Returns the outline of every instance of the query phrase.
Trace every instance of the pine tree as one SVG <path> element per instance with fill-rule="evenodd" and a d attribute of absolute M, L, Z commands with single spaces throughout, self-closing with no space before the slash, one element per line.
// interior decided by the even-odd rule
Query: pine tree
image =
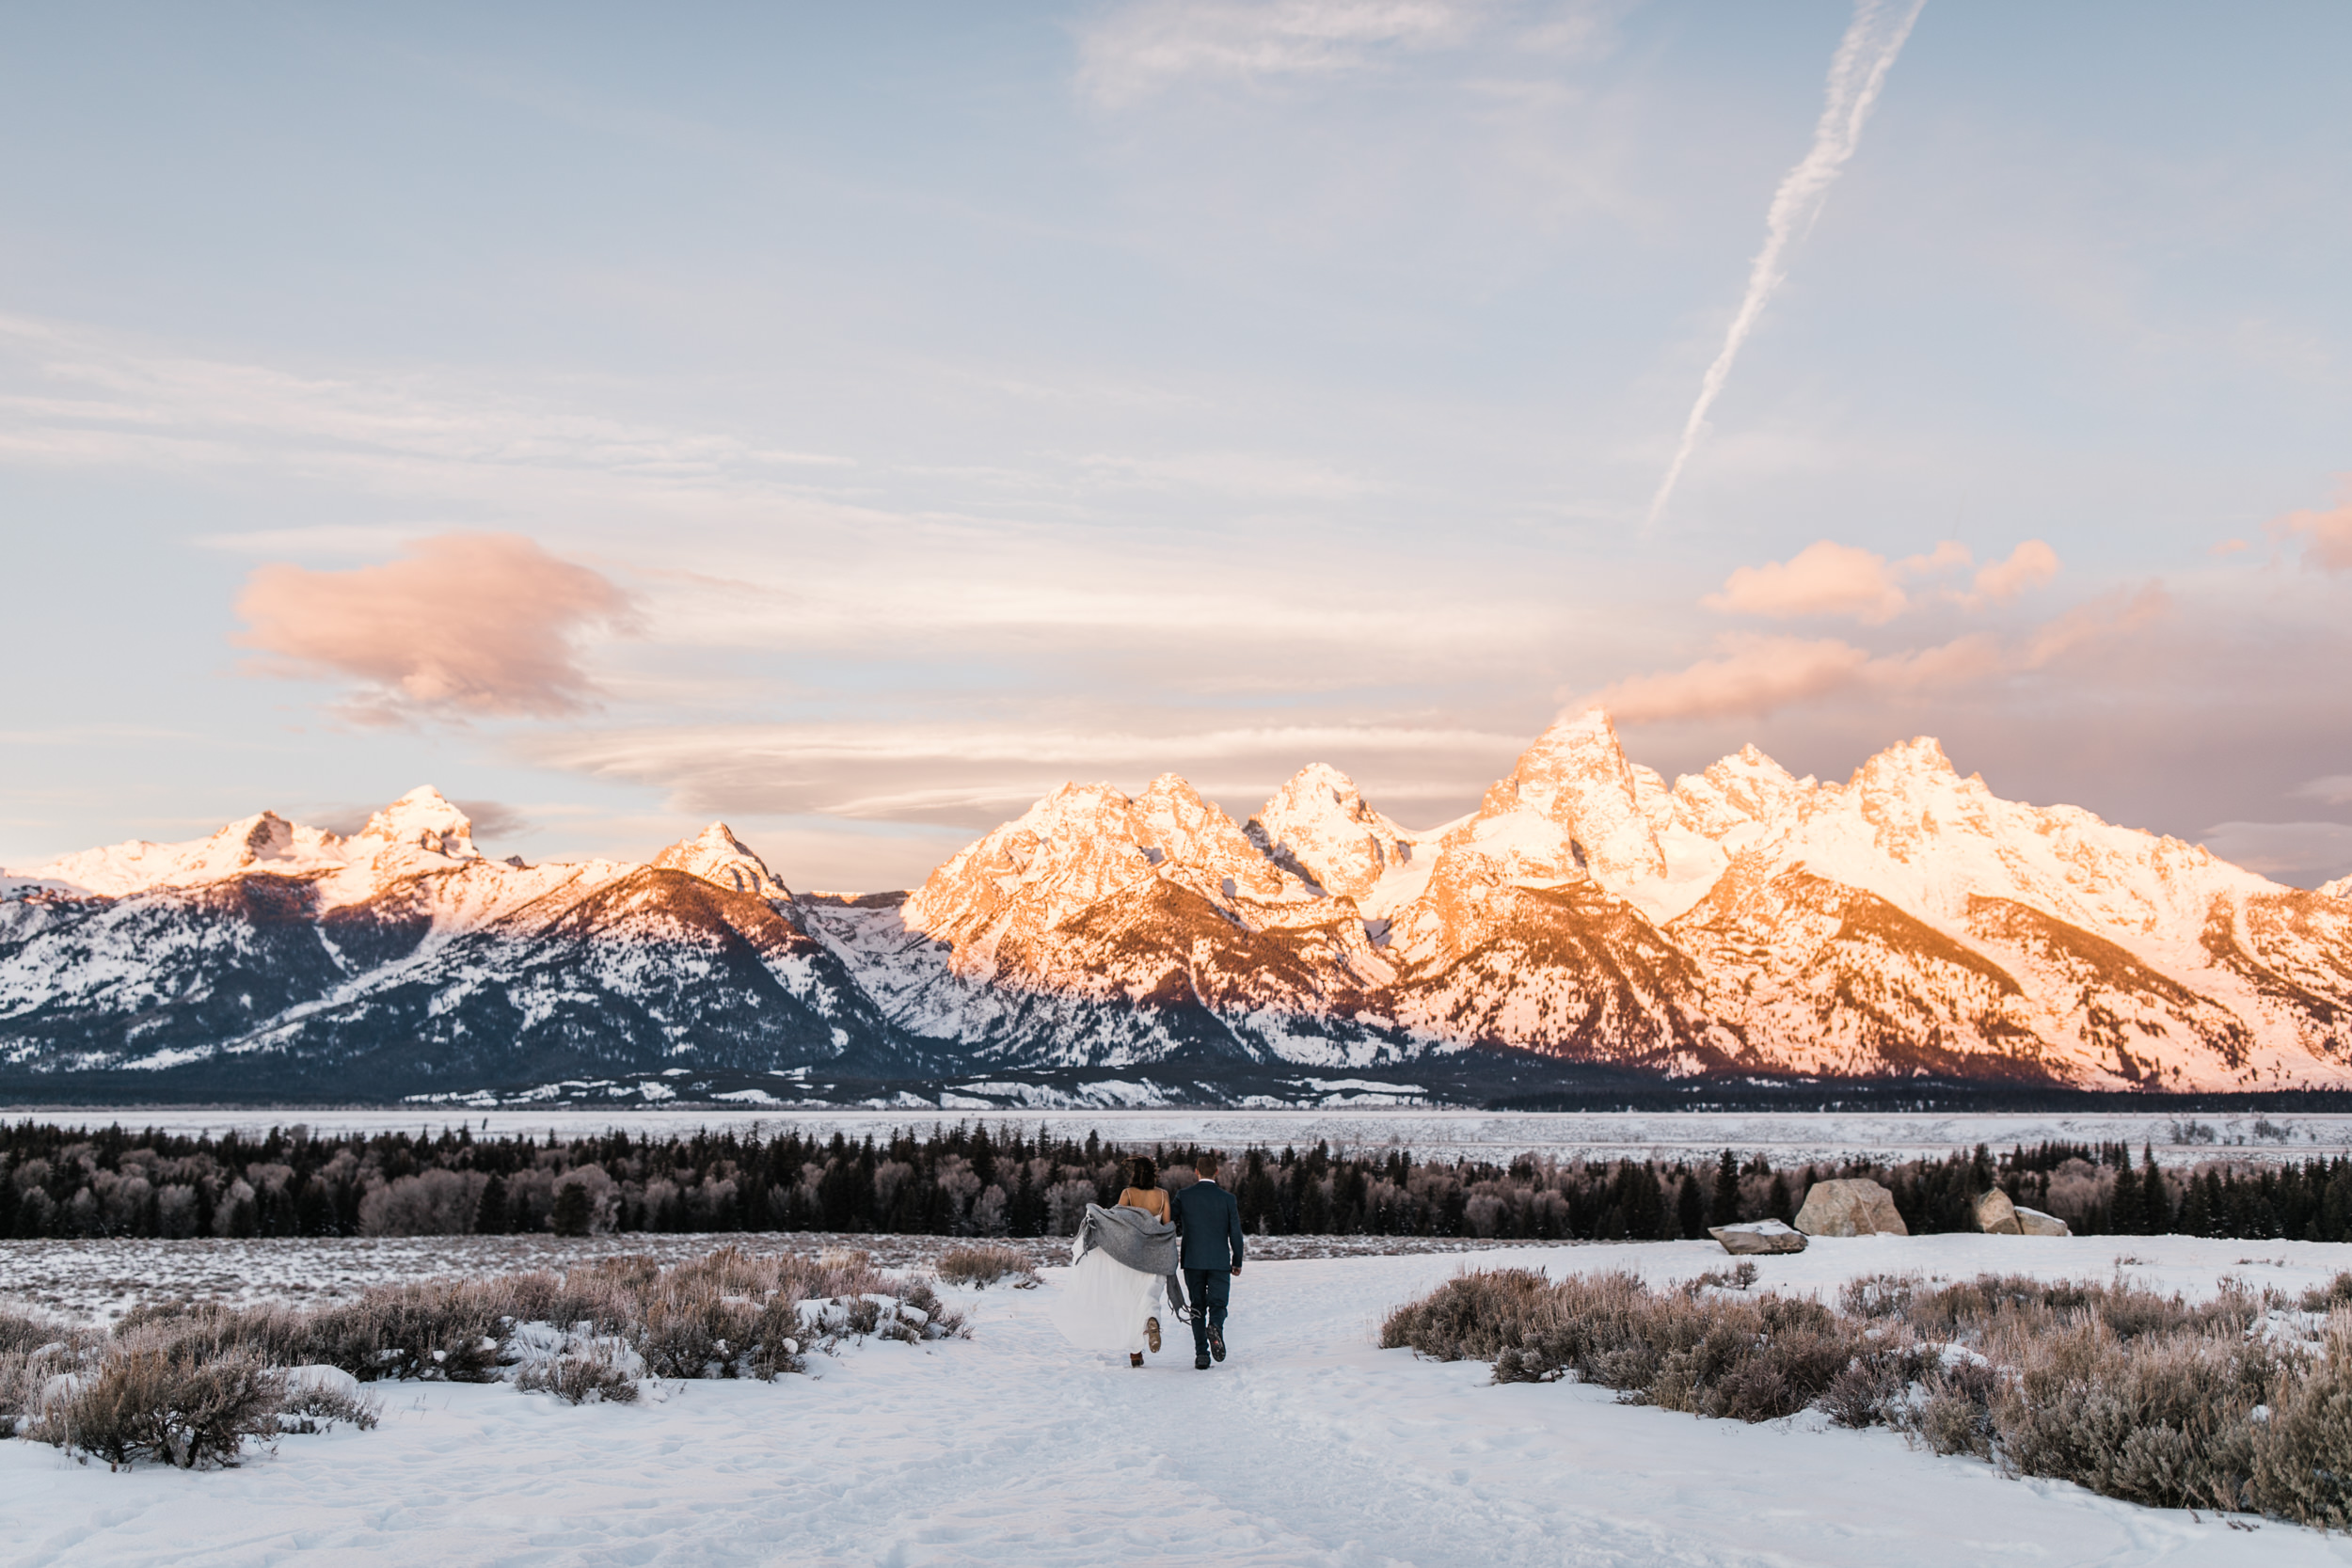
<path fill-rule="evenodd" d="M 1702 1236 L 1705 1230 L 1699 1184 L 1695 1178 L 1687 1174 L 1679 1181 L 1676 1211 L 1677 1227 L 1683 1239 L 1696 1239 Z"/>
<path fill-rule="evenodd" d="M 483 1190 L 478 1207 L 474 1228 L 475 1233 L 488 1235 L 506 1234 L 509 1223 L 506 1186 L 501 1176 L 493 1173 Z"/>
<path fill-rule="evenodd" d="M 1784 1175 L 1775 1171 L 1768 1193 L 1767 1211 L 1769 1217 L 1788 1222 L 1793 1218 L 1793 1210 L 1788 1182 Z"/>
<path fill-rule="evenodd" d="M 2110 1231 L 2120 1235 L 2144 1234 L 2145 1218 L 2141 1198 L 2140 1180 L 2126 1149 L 2116 1178 L 2110 1204 Z"/>
<path fill-rule="evenodd" d="M 583 1181 L 568 1181 L 559 1187 L 550 1220 L 550 1227 L 556 1234 L 570 1237 L 585 1236 L 588 1232 L 591 1219 L 591 1202 Z"/>
<path fill-rule="evenodd" d="M 1726 1226 L 1740 1221 L 1740 1171 L 1732 1152 L 1726 1148 L 1721 1154 L 1715 1180 L 1713 1200 L 1709 1212 L 1709 1222 L 1716 1226 Z"/>

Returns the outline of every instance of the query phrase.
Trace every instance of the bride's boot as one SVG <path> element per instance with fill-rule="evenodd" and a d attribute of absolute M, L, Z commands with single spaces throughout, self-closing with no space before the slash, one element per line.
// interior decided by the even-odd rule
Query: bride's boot
<path fill-rule="evenodd" d="M 1130 1352 L 1130 1365 L 1134 1368 L 1141 1368 L 1145 1364 L 1143 1352 Z"/>
<path fill-rule="evenodd" d="M 1157 1354 L 1162 1348 L 1162 1334 L 1160 1323 L 1156 1315 L 1147 1319 L 1146 1329 L 1147 1341 L 1152 1352 Z"/>

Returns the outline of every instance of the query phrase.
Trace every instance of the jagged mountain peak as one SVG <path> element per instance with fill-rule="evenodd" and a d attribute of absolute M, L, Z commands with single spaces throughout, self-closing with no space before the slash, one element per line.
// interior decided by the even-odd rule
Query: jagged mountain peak
<path fill-rule="evenodd" d="M 1489 789 L 1477 816 L 1447 837 L 1448 846 L 1502 847 L 1518 876 L 1570 878 L 1589 874 L 1615 892 L 1638 881 L 1664 878 L 1668 864 L 1645 808 L 1640 783 L 1627 760 L 1607 711 L 1593 707 L 1554 721 L 1518 759 L 1511 774 Z"/>
<path fill-rule="evenodd" d="M 1888 787 L 1911 780 L 1959 780 L 1958 771 L 1935 737 L 1922 736 L 1889 745 L 1864 762 L 1851 777 L 1851 784 L 1867 787 Z"/>
<path fill-rule="evenodd" d="M 1281 874 L 1224 810 L 1201 797 L 1189 782 L 1171 772 L 1157 777 L 1135 801 L 1135 814 L 1143 830 L 1139 837 L 1175 866 L 1196 869 L 1223 887 L 1225 895 L 1273 898 L 1281 895 Z"/>
<path fill-rule="evenodd" d="M 2322 885 L 2315 890 L 2324 895 L 2352 902 L 2352 873 Z"/>
<path fill-rule="evenodd" d="M 1374 808 L 1347 774 L 1319 762 L 1303 768 L 1279 789 L 1247 825 L 1248 837 L 1277 864 L 1328 893 L 1362 899 L 1384 876 L 1411 858 L 1415 837 Z"/>
<path fill-rule="evenodd" d="M 470 838 L 470 819 L 430 784 L 418 786 L 373 814 L 351 842 L 355 850 L 361 849 L 361 841 L 372 841 L 397 847 L 421 849 L 455 860 L 480 859 Z"/>
<path fill-rule="evenodd" d="M 793 895 L 756 852 L 740 841 L 724 821 L 714 821 L 697 835 L 666 847 L 650 863 L 654 867 L 680 871 L 725 888 L 771 900 L 790 900 Z"/>
<path fill-rule="evenodd" d="M 1675 820 L 1682 827 L 1734 851 L 1797 807 L 1819 784 L 1810 775 L 1799 780 L 1751 742 L 1734 753 L 1718 760 L 1699 774 L 1678 776 L 1673 789 Z"/>

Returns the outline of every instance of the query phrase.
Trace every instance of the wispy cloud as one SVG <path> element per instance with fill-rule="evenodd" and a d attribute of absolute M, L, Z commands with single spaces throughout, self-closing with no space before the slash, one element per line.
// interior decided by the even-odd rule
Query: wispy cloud
<path fill-rule="evenodd" d="M 1085 95 L 1106 106 L 1127 105 L 1184 79 L 1207 79 L 1256 84 L 1287 77 L 1325 77 L 1370 69 L 1390 56 L 1457 44 L 1499 8 L 1471 0 L 1132 0 L 1101 13 L 1079 31 L 1078 87 Z"/>
<path fill-rule="evenodd" d="M 1752 265 L 1746 289 L 1718 354 L 1705 374 L 1673 457 L 1649 509 L 1646 522 L 1653 525 L 1662 514 L 1705 427 L 1706 417 L 1726 383 L 1736 358 L 1786 275 L 1786 256 L 1790 246 L 1817 220 L 1835 181 L 1857 150 L 1860 135 L 1888 72 L 1919 15 L 1924 0 L 1887 6 L 1877 0 L 1858 0 L 1852 20 L 1833 58 L 1824 105 L 1809 150 L 1782 181 L 1768 209 L 1766 239 Z"/>
<path fill-rule="evenodd" d="M 2297 786 L 2292 793 L 2296 797 L 2335 805 L 2352 804 L 2352 774 L 2339 774 L 2314 778 Z"/>
<path fill-rule="evenodd" d="M 1113 724 L 1098 727 L 1014 717 L 1000 721 L 673 726 L 534 735 L 514 742 L 518 754 L 534 764 L 662 788 L 675 812 L 827 816 L 985 827 L 1066 783 L 1105 781 L 1135 789 L 1164 771 L 1181 771 L 1205 794 L 1246 815 L 1301 766 L 1323 760 L 1346 768 L 1377 798 L 1397 803 L 1403 816 L 1436 801 L 1454 802 L 1508 768 L 1530 736 L 1412 723 L 1275 724 L 1202 728 L 1175 721 L 1150 728 Z"/>
<path fill-rule="evenodd" d="M 549 401 L 488 390 L 459 372 L 411 370 L 362 378 L 306 375 L 265 365 L 156 352 L 68 325 L 0 315 L 0 456 L 21 463 L 245 467 L 262 463 L 387 479 L 403 472 L 499 471 L 528 475 L 564 470 L 671 484 L 724 479 L 739 484 L 774 483 L 841 469 L 847 458 L 771 446 L 732 434 L 626 420 Z"/>
<path fill-rule="evenodd" d="M 2271 525 L 2270 531 L 2274 539 L 2301 539 L 2304 565 L 2331 573 L 2352 571 L 2352 481 L 2347 482 L 2339 505 L 2328 510 L 2297 510 L 2285 515 Z"/>
<path fill-rule="evenodd" d="M 2208 828 L 2199 836 L 2205 847 L 2222 858 L 2258 873 L 2302 885 L 2313 885 L 2352 870 L 2352 825 L 2330 822 L 2286 822 L 2226 821 Z"/>
<path fill-rule="evenodd" d="M 1758 718 L 1781 709 L 1837 697 L 1964 691 L 2047 666 L 2072 653 L 2130 634 L 2164 615 L 2170 601 L 2153 585 L 2136 593 L 2113 594 L 2069 611 L 2013 640 L 1978 632 L 1930 646 L 1875 653 L 1840 639 L 1731 634 L 1719 639 L 1717 652 L 1675 671 L 1633 677 L 1572 699 L 1568 709 L 1601 705 L 1623 725 L 1727 718 Z"/>

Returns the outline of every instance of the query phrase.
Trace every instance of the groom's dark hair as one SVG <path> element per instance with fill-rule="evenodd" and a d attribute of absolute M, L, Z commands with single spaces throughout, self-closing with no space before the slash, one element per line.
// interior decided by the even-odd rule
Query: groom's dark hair
<path fill-rule="evenodd" d="M 1193 1168 L 1202 1177 L 1213 1177 L 1216 1172 L 1220 1164 L 1220 1156 L 1213 1150 L 1202 1150 L 1197 1153 L 1193 1161 Z"/>

